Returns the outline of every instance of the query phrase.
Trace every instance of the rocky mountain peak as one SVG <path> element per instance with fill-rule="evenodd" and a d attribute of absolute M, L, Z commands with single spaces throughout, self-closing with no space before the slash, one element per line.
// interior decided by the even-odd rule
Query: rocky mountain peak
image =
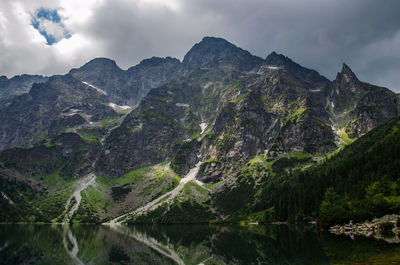
<path fill-rule="evenodd" d="M 274 51 L 266 57 L 265 62 L 267 65 L 272 66 L 280 67 L 284 67 L 288 69 L 295 70 L 299 70 L 297 69 L 304 68 L 292 60 L 288 57 L 282 54 L 279 54 Z"/>
<path fill-rule="evenodd" d="M 155 71 L 162 72 L 166 70 L 167 69 L 172 68 L 169 70 L 171 70 L 179 66 L 181 63 L 178 59 L 170 57 L 160 58 L 162 57 L 153 57 L 143 60 L 138 64 L 129 68 L 127 71 L 129 74 L 138 73 L 152 69 Z"/>
<path fill-rule="evenodd" d="M 343 63 L 342 69 L 340 73 L 337 74 L 337 80 L 342 80 L 347 83 L 354 81 L 358 81 L 358 79 L 357 77 L 351 69 L 347 64 Z"/>
<path fill-rule="evenodd" d="M 221 38 L 211 37 L 204 37 L 201 42 L 195 44 L 185 56 L 182 65 L 187 70 L 199 69 L 204 70 L 226 67 L 241 70 L 249 70 L 262 63 L 262 59 L 252 55 L 247 51 L 244 50 Z"/>
<path fill-rule="evenodd" d="M 276 70 L 277 69 L 284 69 L 284 71 L 289 73 L 297 78 L 302 80 L 308 84 L 309 89 L 320 92 L 325 90 L 325 86 L 330 82 L 327 79 L 314 70 L 306 68 L 298 64 L 288 57 L 282 54 L 279 54 L 274 51 L 268 55 L 264 61 L 264 65 L 265 65 L 270 69 Z"/>
<path fill-rule="evenodd" d="M 38 75 L 30 75 L 24 74 L 22 75 L 17 75 L 9 79 L 5 76 L 0 76 L 0 109 L 10 104 L 11 102 L 16 96 L 29 92 L 29 91 L 34 83 L 41 83 L 46 82 L 48 78 Z"/>
<path fill-rule="evenodd" d="M 274 51 L 268 55 L 265 60 L 268 65 L 277 66 L 282 66 L 289 62 L 292 62 L 292 60 L 285 56 L 281 54 L 278 54 Z"/>
<path fill-rule="evenodd" d="M 163 58 L 159 57 L 154 57 L 146 59 L 145 59 L 140 62 L 136 67 L 156 67 L 166 63 L 176 64 L 176 65 L 180 64 L 180 61 L 178 59 L 170 57 Z M 130 69 L 134 68 L 135 67 L 131 67 Z"/>
<path fill-rule="evenodd" d="M 72 69 L 69 73 L 74 74 L 81 72 L 86 72 L 91 71 L 89 72 L 108 71 L 122 71 L 117 65 L 115 61 L 107 58 L 95 58 L 84 65 L 78 69 Z"/>

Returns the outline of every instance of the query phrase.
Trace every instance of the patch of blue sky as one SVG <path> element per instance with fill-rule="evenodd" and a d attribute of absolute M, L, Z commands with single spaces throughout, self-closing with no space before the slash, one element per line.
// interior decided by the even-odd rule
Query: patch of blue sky
<path fill-rule="evenodd" d="M 67 39 L 71 37 L 71 33 L 67 30 L 61 20 L 61 18 L 56 9 L 39 8 L 32 17 L 31 23 L 34 28 L 39 31 L 40 34 L 44 36 L 46 40 L 48 45 L 52 45 L 52 44 L 56 43 L 65 38 Z"/>

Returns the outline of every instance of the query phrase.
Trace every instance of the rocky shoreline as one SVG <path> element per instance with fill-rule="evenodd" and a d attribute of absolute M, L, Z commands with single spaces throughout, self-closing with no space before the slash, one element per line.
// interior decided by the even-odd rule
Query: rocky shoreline
<path fill-rule="evenodd" d="M 367 221 L 363 223 L 355 223 L 352 228 L 347 224 L 342 226 L 340 225 L 336 225 L 329 228 L 329 232 L 337 235 L 341 235 L 343 234 L 352 236 L 359 235 L 369 237 L 373 237 L 377 239 L 381 239 L 386 241 L 390 243 L 400 243 L 400 240 L 399 236 L 400 232 L 400 215 L 393 214 L 391 215 L 386 215 L 380 218 L 376 218 L 371 221 Z"/>

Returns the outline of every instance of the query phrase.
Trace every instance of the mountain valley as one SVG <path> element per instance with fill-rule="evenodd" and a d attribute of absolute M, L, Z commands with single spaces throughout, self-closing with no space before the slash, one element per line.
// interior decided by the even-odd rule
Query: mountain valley
<path fill-rule="evenodd" d="M 48 77 L 28 76 L 0 79 L 0 160 L 1 222 L 63 222 L 69 212 L 68 223 L 175 223 L 307 221 L 318 220 L 324 226 L 352 218 L 363 220 L 377 215 L 400 211 L 400 183 L 395 173 L 399 168 L 399 132 L 400 96 L 388 89 L 361 82 L 347 64 L 343 65 L 335 80 L 331 81 L 314 71 L 301 66 L 286 56 L 273 52 L 264 59 L 253 55 L 221 38 L 206 37 L 191 48 L 182 61 L 172 58 L 149 58 L 126 70 L 121 70 L 113 60 L 97 58 L 66 74 Z M 80 191 L 79 182 L 90 176 L 96 177 Z M 337 213 L 327 212 L 328 203 L 335 205 Z M 361 212 L 362 205 L 371 205 L 371 212 Z M 70 197 L 78 190 L 81 197 L 79 202 Z"/>

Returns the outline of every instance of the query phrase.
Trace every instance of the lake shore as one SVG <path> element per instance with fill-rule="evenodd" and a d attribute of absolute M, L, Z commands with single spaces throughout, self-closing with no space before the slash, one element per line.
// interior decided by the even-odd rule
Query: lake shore
<path fill-rule="evenodd" d="M 373 237 L 377 239 L 382 239 L 390 243 L 400 243 L 400 239 L 399 236 L 400 232 L 400 228 L 398 224 L 400 217 L 400 215 L 394 214 L 390 215 L 386 215 L 380 218 L 376 218 L 371 221 L 367 221 L 362 223 L 354 223 L 352 229 L 348 224 L 344 225 L 336 225 L 329 228 L 329 232 L 333 234 L 339 235 L 343 234 L 348 235 L 360 235 L 368 237 Z"/>

